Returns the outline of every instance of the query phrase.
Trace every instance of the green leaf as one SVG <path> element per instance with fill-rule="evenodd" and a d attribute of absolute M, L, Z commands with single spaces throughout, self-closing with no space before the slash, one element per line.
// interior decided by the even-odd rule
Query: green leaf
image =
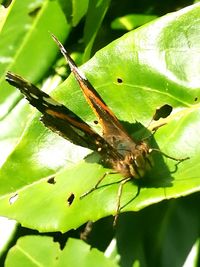
<path fill-rule="evenodd" d="M 86 245 L 83 241 L 70 238 L 67 243 L 66 247 L 65 247 L 58 263 L 58 266 L 83 266 L 87 267 L 94 266 L 101 267 L 105 266 L 112 267 L 117 267 L 118 265 L 111 260 L 105 257 L 102 252 L 101 252 L 94 248 L 92 248 L 88 245 Z"/>
<path fill-rule="evenodd" d="M 85 26 L 84 31 L 84 42 L 86 46 L 83 60 L 84 62 L 90 58 L 90 55 L 94 41 L 102 22 L 105 15 L 110 4 L 110 0 L 90 0 L 89 3 L 88 11 L 87 13 Z"/>
<path fill-rule="evenodd" d="M 112 21 L 111 25 L 112 29 L 118 30 L 120 29 L 124 30 L 128 30 L 129 31 L 153 20 L 157 18 L 158 17 L 154 15 L 138 14 L 132 14 L 117 18 L 116 19 Z"/>
<path fill-rule="evenodd" d="M 83 241 L 74 239 L 68 239 L 67 245 L 65 247 L 62 251 L 59 248 L 59 244 L 54 242 L 51 237 L 27 236 L 19 239 L 16 245 L 9 251 L 5 266 L 7 267 L 18 266 L 56 266 L 62 267 L 67 266 L 83 266 L 91 267 L 89 266 L 114 267 L 119 266 L 111 260 L 105 257 L 102 252 L 101 252 L 96 249 L 91 249 L 89 245 L 85 244 Z"/>
<path fill-rule="evenodd" d="M 62 8 L 65 15 L 70 24 L 72 24 L 73 27 L 77 26 L 81 20 L 85 15 L 87 13 L 88 5 L 89 0 L 71 0 L 67 1 L 63 0 L 58 0 L 59 3 L 61 7 Z"/>
<path fill-rule="evenodd" d="M 198 193 L 186 197 L 163 202 L 148 208 L 136 213 L 132 213 L 122 214 L 121 218 L 120 218 L 116 232 L 116 236 L 118 252 L 120 256 L 120 266 L 136 266 L 132 264 L 138 262 L 137 266 L 185 266 L 184 264 L 187 258 L 191 256 L 190 252 L 195 243 L 199 238 L 200 217 L 199 212 L 199 206 L 200 194 Z M 190 266 L 197 266 L 190 261 Z"/>
<path fill-rule="evenodd" d="M 58 243 L 53 242 L 52 238 L 44 236 L 43 237 L 35 236 L 26 236 L 19 239 L 18 240 L 15 246 L 11 248 L 6 259 L 5 266 L 9 267 L 16 266 L 31 266 L 29 267 L 36 266 L 56 266 L 57 260 L 58 257 L 60 252 L 59 245 Z M 48 258 L 47 256 L 48 253 Z"/>
<path fill-rule="evenodd" d="M 45 1 L 38 7 L 39 9 L 35 15 L 33 16 L 31 12 L 33 11 L 33 4 L 31 0 L 24 1 L 16 1 L 8 7 L 7 17 L 4 23 L 4 26 L 1 31 L 0 36 L 1 36 L 0 53 L 1 60 L 0 71 L 1 76 L 0 85 L 2 89 L 1 102 L 7 97 L 17 92 L 5 83 L 4 76 L 7 70 L 12 70 L 19 73 L 34 82 L 38 81 L 42 77 L 49 67 L 49 63 L 54 61 L 56 54 L 55 55 L 56 47 L 51 43 L 47 48 L 46 44 L 49 43 L 50 37 L 49 31 L 54 32 L 62 40 L 66 39 L 66 35 L 69 31 L 69 27 L 66 23 L 64 16 L 56 1 Z M 10 107 L 7 102 L 4 101 L 4 105 L 1 105 L 1 117 L 5 116 L 7 106 Z M 54 23 L 55 17 L 59 17 L 56 24 Z M 20 14 L 20 20 L 17 18 Z M 13 34 L 10 34 L 11 30 Z"/>
<path fill-rule="evenodd" d="M 142 185 L 138 197 L 138 186 L 133 182 L 127 183 L 124 187 L 121 201 L 122 211 L 136 211 L 165 199 L 175 198 L 199 191 L 200 187 L 199 159 L 200 155 L 199 130 L 200 103 L 199 76 L 200 62 L 198 37 L 200 30 L 200 24 L 199 17 L 200 5 L 196 4 L 172 14 L 167 15 L 143 27 L 123 36 L 100 51 L 86 64 L 81 68 L 105 101 L 127 128 L 130 134 L 142 138 L 141 131 L 135 132 L 134 127 L 135 120 L 147 126 L 157 108 L 167 104 L 173 106 L 173 111 L 167 120 L 167 124 L 158 130 L 154 136 L 155 140 L 151 145 L 154 147 L 158 146 L 162 152 L 177 158 L 191 157 L 183 162 L 176 169 L 175 162 L 162 156 L 158 153 L 154 155 L 154 167 L 148 174 Z M 3 166 L 0 173 L 0 214 L 18 220 L 22 225 L 42 231 L 66 231 L 79 226 L 90 219 L 94 221 L 116 212 L 117 193 L 119 185 L 118 183 L 102 187 L 81 200 L 79 199 L 80 195 L 93 187 L 106 171 L 99 162 L 99 156 L 93 153 L 88 157 L 80 161 L 89 151 L 73 145 L 52 133 L 39 122 L 37 113 L 30 122 L 14 151 Z M 53 92 L 53 96 L 75 112 L 93 126 L 95 118 L 82 96 L 74 77 L 70 76 L 58 89 Z M 106 185 L 121 180 L 120 175 L 111 175 L 106 177 L 102 184 Z M 73 192 L 75 199 L 69 207 L 68 199 Z M 55 184 L 48 183 L 48 178 L 54 176 Z M 161 119 L 160 124 L 166 122 L 166 120 Z"/>
<path fill-rule="evenodd" d="M 72 25 L 75 26 L 79 23 L 82 18 L 86 13 L 88 8 L 88 4 L 89 0 L 72 0 Z"/>
<path fill-rule="evenodd" d="M 69 33 L 70 27 L 66 22 L 65 18 L 59 6 L 56 1 L 38 1 L 26 0 L 24 1 L 13 1 L 11 5 L 7 8 L 2 8 L 4 12 L 2 22 L 0 36 L 1 40 L 0 47 L 0 88 L 1 92 L 0 97 L 0 128 L 5 130 L 0 132 L 0 149 L 5 152 L 0 155 L 0 165 L 4 162 L 18 141 L 23 131 L 30 112 L 30 107 L 24 106 L 24 102 L 19 104 L 21 94 L 11 87 L 5 81 L 5 75 L 8 70 L 12 70 L 17 73 L 37 83 L 45 74 L 57 56 L 57 49 L 55 45 L 51 40 L 49 31 L 57 35 L 63 42 Z"/>

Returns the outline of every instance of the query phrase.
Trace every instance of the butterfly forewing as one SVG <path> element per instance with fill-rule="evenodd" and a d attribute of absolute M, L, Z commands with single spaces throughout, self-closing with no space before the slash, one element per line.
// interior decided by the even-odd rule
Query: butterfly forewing
<path fill-rule="evenodd" d="M 89 81 L 76 65 L 75 63 L 63 46 L 59 41 L 53 34 L 52 36 L 53 38 L 58 45 L 62 53 L 66 59 L 70 67 L 72 72 L 74 73 L 75 77 L 79 84 L 87 101 L 91 107 L 98 118 L 98 119 L 103 131 L 103 137 L 106 139 L 110 139 L 107 137 L 114 136 L 112 135 L 117 136 L 120 138 L 125 138 L 130 140 L 130 138 L 117 118 L 114 114 L 106 104 L 98 93 L 94 88 Z"/>
<path fill-rule="evenodd" d="M 59 103 L 53 99 L 47 94 L 39 89 L 35 86 L 24 79 L 18 75 L 8 72 L 6 75 L 6 80 L 12 85 L 19 89 L 26 97 L 30 104 L 37 108 L 42 114 L 41 120 L 44 124 L 46 126 L 66 139 L 77 145 L 83 146 L 91 149 L 105 155 L 107 150 L 107 155 L 111 157 L 116 159 L 120 159 L 119 153 L 106 142 L 100 135 L 93 131 L 91 127 L 78 116 L 69 109 L 63 105 Z"/>
<path fill-rule="evenodd" d="M 42 122 L 48 127 L 59 134 L 63 137 L 78 145 L 90 148 L 96 151 L 98 148 L 95 142 L 96 135 L 89 125 L 87 124 L 79 117 L 65 106 L 52 99 L 49 95 L 42 91 L 32 84 L 28 82 L 21 77 L 15 74 L 8 72 L 6 76 L 6 80 L 17 88 L 26 96 L 27 100 L 43 114 L 41 118 Z M 94 139 L 90 137 L 94 135 Z"/>

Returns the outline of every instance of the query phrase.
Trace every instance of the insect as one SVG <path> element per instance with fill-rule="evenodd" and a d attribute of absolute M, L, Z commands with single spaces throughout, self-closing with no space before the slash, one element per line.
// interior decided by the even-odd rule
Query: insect
<path fill-rule="evenodd" d="M 41 121 L 49 128 L 75 144 L 86 147 L 98 152 L 101 156 L 104 164 L 111 168 L 116 172 L 122 174 L 123 178 L 119 183 L 117 202 L 114 223 L 115 223 L 120 212 L 120 201 L 124 184 L 133 179 L 138 179 L 142 178 L 147 170 L 151 169 L 152 165 L 152 159 L 151 154 L 155 149 L 150 148 L 148 144 L 144 141 L 137 142 L 131 138 L 117 118 L 84 75 L 78 68 L 73 60 L 63 46 L 53 34 L 52 37 L 60 49 L 77 81 L 87 101 L 99 120 L 98 121 L 102 128 L 102 136 L 97 133 L 85 122 L 68 108 L 54 100 L 50 96 L 16 74 L 9 72 L 6 75 L 6 80 L 12 85 L 19 89 L 26 97 L 28 101 L 42 113 Z M 84 193 L 81 197 L 83 197 L 94 191 L 105 177 L 106 173 L 90 190 Z M 176 159 L 172 157 L 168 157 L 172 159 Z"/>

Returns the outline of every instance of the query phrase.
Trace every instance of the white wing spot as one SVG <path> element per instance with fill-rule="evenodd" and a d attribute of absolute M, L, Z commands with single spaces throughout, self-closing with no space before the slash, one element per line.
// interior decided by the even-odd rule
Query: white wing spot
<path fill-rule="evenodd" d="M 45 102 L 43 102 L 42 105 L 48 108 L 50 106 Z"/>
<path fill-rule="evenodd" d="M 62 104 L 61 104 L 49 97 L 43 97 L 43 100 L 47 103 L 51 105 L 58 106 L 62 106 Z"/>
<path fill-rule="evenodd" d="M 39 99 L 39 97 L 37 95 L 30 93 L 30 96 L 35 99 Z"/>

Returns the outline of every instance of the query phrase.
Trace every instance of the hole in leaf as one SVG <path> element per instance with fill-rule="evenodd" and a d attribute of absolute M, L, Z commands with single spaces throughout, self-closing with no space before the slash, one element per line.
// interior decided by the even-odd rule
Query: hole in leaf
<path fill-rule="evenodd" d="M 75 196 L 73 193 L 71 193 L 67 200 L 69 206 L 73 203 Z"/>
<path fill-rule="evenodd" d="M 156 109 L 156 111 L 153 117 L 153 120 L 157 121 L 158 120 L 161 118 L 165 118 L 169 116 L 171 113 L 173 109 L 171 105 L 166 104 Z"/>
<path fill-rule="evenodd" d="M 50 184 L 55 184 L 56 183 L 55 178 L 56 177 L 51 177 L 46 181 Z"/>
<path fill-rule="evenodd" d="M 117 78 L 117 82 L 120 83 L 124 82 L 123 81 L 121 78 Z"/>
<path fill-rule="evenodd" d="M 9 201 L 10 205 L 14 204 L 17 200 L 18 199 L 18 195 L 16 192 L 16 194 L 11 197 L 10 197 Z"/>

